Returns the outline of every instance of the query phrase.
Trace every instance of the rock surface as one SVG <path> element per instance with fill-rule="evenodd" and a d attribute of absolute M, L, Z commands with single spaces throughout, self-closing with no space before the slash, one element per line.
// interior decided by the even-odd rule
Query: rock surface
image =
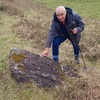
<path fill-rule="evenodd" d="M 54 61 L 51 59 L 47 57 L 40 57 L 40 55 L 34 54 L 26 50 L 19 49 L 15 48 L 11 48 L 9 58 L 10 63 L 11 75 L 17 82 L 25 82 L 31 80 L 35 81 L 37 84 L 38 85 L 41 87 L 51 87 L 55 86 L 60 83 L 60 77 L 61 67 L 59 63 Z"/>

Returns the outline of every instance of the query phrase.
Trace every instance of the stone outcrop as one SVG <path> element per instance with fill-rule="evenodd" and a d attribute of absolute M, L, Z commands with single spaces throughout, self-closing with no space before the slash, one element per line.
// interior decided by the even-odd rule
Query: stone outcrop
<path fill-rule="evenodd" d="M 40 87 L 51 87 L 55 86 L 60 83 L 60 79 L 61 67 L 59 63 L 54 61 L 51 59 L 47 57 L 40 57 L 40 55 L 34 54 L 26 50 L 19 49 L 15 48 L 11 48 L 9 58 L 10 63 L 11 75 L 17 82 L 25 82 L 31 80 L 32 80 L 37 83 Z"/>

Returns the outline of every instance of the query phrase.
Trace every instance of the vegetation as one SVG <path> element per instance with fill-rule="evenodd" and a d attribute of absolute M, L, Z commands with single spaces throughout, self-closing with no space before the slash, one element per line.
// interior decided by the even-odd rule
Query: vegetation
<path fill-rule="evenodd" d="M 0 100 L 99 100 L 100 98 L 100 44 L 100 37 L 99 33 L 100 19 L 100 0 L 83 0 L 85 1 L 79 0 L 28 0 L 30 1 L 24 0 L 3 0 L 0 4 Z M 88 71 L 81 71 L 81 69 L 79 74 L 83 76 L 79 78 L 72 78 L 67 76 L 64 80 L 61 85 L 51 89 L 38 88 L 35 83 L 31 82 L 18 84 L 12 79 L 10 75 L 9 64 L 9 52 L 12 46 L 13 47 L 23 48 L 29 51 L 34 53 L 39 54 L 44 50 L 47 36 L 50 26 L 53 13 L 58 5 L 62 5 L 73 8 L 74 11 L 78 12 L 82 16 L 84 21 L 86 25 L 84 32 L 82 34 L 82 38 L 80 44 L 83 55 L 86 63 L 88 67 Z M 82 59 L 81 58 L 81 62 L 80 67 L 74 65 L 73 60 L 73 53 L 72 55 L 73 49 L 71 44 L 67 41 L 61 45 L 60 50 L 60 63 L 64 66 L 69 65 L 67 66 L 82 68 L 84 67 Z M 50 53 L 49 57 L 51 57 L 51 50 Z"/>
<path fill-rule="evenodd" d="M 100 1 L 98 0 L 93 1 L 95 0 L 83 0 L 85 1 L 81 0 L 66 0 L 68 1 L 64 0 L 60 1 L 62 0 L 38 0 L 41 2 L 45 4 L 46 6 L 47 7 L 51 9 L 55 10 L 57 6 L 62 5 L 66 7 L 70 7 L 73 8 L 73 11 L 80 13 L 82 17 L 86 18 L 99 19 L 100 19 L 100 11 L 99 13 L 100 7 L 98 6 L 100 6 L 99 2 L 100 4 Z"/>

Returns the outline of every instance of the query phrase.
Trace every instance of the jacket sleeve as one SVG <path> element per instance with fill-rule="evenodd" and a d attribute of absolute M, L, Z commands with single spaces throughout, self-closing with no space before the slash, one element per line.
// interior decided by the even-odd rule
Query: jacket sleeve
<path fill-rule="evenodd" d="M 53 18 L 52 22 L 51 27 L 49 31 L 48 38 L 47 37 L 46 47 L 50 48 L 52 43 L 53 43 L 54 38 L 57 33 L 58 35 L 57 28 L 55 25 L 55 22 Z"/>
<path fill-rule="evenodd" d="M 84 29 L 85 25 L 82 19 L 78 13 L 75 14 L 76 23 L 76 27 L 78 30 L 78 32 L 76 33 L 80 34 Z"/>

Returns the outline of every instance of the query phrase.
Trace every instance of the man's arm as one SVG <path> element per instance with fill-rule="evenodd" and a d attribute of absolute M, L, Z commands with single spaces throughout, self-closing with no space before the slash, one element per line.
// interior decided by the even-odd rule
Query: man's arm
<path fill-rule="evenodd" d="M 57 27 L 56 28 L 55 24 L 56 23 L 53 18 L 52 22 L 51 27 L 49 31 L 49 33 L 46 44 L 46 47 L 50 48 L 56 34 L 58 34 Z"/>
<path fill-rule="evenodd" d="M 82 19 L 78 13 L 74 13 L 74 14 L 76 21 L 76 25 L 77 33 L 80 34 L 84 29 L 85 25 Z"/>
<path fill-rule="evenodd" d="M 49 34 L 47 39 L 46 46 L 45 50 L 42 52 L 40 56 L 48 56 L 51 46 L 51 45 L 53 42 L 55 35 L 58 33 L 56 28 L 54 24 L 54 20 L 53 19 L 51 26 L 51 30 L 50 28 Z"/>

